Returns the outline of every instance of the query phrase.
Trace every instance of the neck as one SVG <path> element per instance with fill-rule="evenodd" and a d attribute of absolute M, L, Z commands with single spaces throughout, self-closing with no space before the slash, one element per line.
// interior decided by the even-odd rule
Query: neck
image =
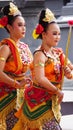
<path fill-rule="evenodd" d="M 16 38 L 12 37 L 9 38 L 12 39 L 14 41 L 15 41 L 16 44 L 18 44 L 20 40 Z"/>
<path fill-rule="evenodd" d="M 40 48 L 43 50 L 45 50 L 48 54 L 52 49 L 52 47 L 45 45 L 42 44 Z"/>

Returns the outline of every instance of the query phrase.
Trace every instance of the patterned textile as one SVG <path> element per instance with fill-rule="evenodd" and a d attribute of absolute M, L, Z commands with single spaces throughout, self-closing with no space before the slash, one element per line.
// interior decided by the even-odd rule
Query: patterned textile
<path fill-rule="evenodd" d="M 16 94 L 17 96 L 16 90 L 17 89 L 13 88 L 7 84 L 3 83 L 5 82 L 0 82 L 0 121 L 1 125 L 0 123 L 1 129 L 7 130 L 5 129 L 7 129 L 6 126 L 5 122 L 7 114 L 11 111 L 12 111 L 16 104 Z M 15 60 L 14 61 L 12 60 L 13 61 L 8 61 L 8 59 L 5 65 L 4 72 L 7 73 L 8 73 L 8 75 L 12 77 L 13 78 L 14 78 L 13 74 L 17 71 L 18 73 L 21 67 L 17 66 L 17 62 L 16 64 L 17 60 L 17 55 L 15 51 L 14 53 L 14 50 L 15 46 L 11 43 L 13 42 L 8 39 L 4 39 L 1 43 L 0 45 L 7 44 L 12 46 L 10 47 L 10 48 L 13 54 L 13 56 Z M 12 47 L 12 50 L 11 48 Z"/>
<path fill-rule="evenodd" d="M 49 104 L 51 100 L 52 103 L 50 108 L 48 108 L 48 110 L 51 109 L 52 109 L 52 111 L 57 115 L 55 116 L 58 121 L 60 117 L 60 112 L 59 114 L 60 108 L 58 107 L 56 95 L 54 95 L 54 99 L 51 93 L 50 95 L 49 92 L 45 89 L 44 88 L 39 86 L 37 82 L 37 86 L 36 83 L 33 83 L 33 85 L 25 89 L 25 96 L 24 94 L 25 101 L 23 109 L 23 112 L 26 116 L 26 112 L 27 113 L 27 118 L 29 114 L 26 111 L 25 106 L 27 106 L 27 111 L 28 111 L 29 108 L 30 113 L 33 112 L 35 116 L 35 110 L 39 111 L 38 110 L 38 108 L 40 112 L 41 108 L 41 107 L 46 106 L 45 108 L 48 106 L 47 104 L 47 100 Z M 64 62 L 63 55 L 62 57 L 63 53 L 62 50 L 58 48 L 57 49 L 53 49 L 53 52 L 57 60 L 54 59 L 49 56 L 51 55 L 47 56 L 48 55 L 44 52 L 43 52 L 48 58 L 48 59 L 45 64 L 45 74 L 48 79 L 57 87 L 61 90 L 60 85 L 62 78 L 61 72 L 62 66 Z M 47 110 L 47 109 L 44 109 L 43 112 L 44 114 Z M 34 67 L 32 70 L 34 74 Z M 39 114 L 38 113 L 38 118 L 39 116 L 40 115 L 41 117 L 41 114 Z M 57 109 L 54 108 L 55 107 L 57 106 Z M 53 106 L 53 109 L 52 107 Z"/>
<path fill-rule="evenodd" d="M 17 124 L 18 118 L 16 118 L 14 114 L 15 114 L 16 110 L 14 109 L 6 116 L 6 120 L 7 130 L 12 130 L 12 129 L 14 126 L 16 122 Z"/>
<path fill-rule="evenodd" d="M 25 94 L 24 98 L 25 96 L 25 101 L 26 101 L 30 108 L 31 109 L 33 110 L 36 106 L 41 104 L 45 101 L 51 100 L 52 95 L 47 92 L 46 89 L 42 88 L 39 86 L 38 87 L 33 84 L 32 87 L 30 84 L 30 87 L 26 88 L 25 90 Z"/>
<path fill-rule="evenodd" d="M 53 119 L 47 122 L 43 125 L 42 130 L 62 130 L 62 129 L 58 123 L 55 119 Z"/>
<path fill-rule="evenodd" d="M 5 115 L 5 116 L 15 107 L 16 101 L 16 96 L 17 92 L 16 94 L 16 89 L 11 87 L 7 84 L 3 83 L 0 82 L 0 117 Z M 5 72 L 6 73 L 13 78 L 14 78 L 13 75 L 14 74 L 16 73 L 14 72 L 19 73 L 19 71 L 22 67 L 21 66 L 23 65 L 18 66 L 20 65 L 17 66 L 17 62 L 18 64 L 21 60 L 20 59 L 18 63 L 18 59 L 19 55 L 17 55 L 17 51 L 14 51 L 15 45 L 12 43 L 14 42 L 8 39 L 4 39 L 1 43 L 1 45 L 6 44 L 10 45 L 10 47 L 11 49 L 15 60 L 13 62 L 13 60 L 8 62 L 7 60 L 4 70 Z M 14 66 L 15 63 L 15 68 Z"/>
<path fill-rule="evenodd" d="M 32 57 L 29 49 L 27 44 L 26 44 L 22 42 L 20 42 L 20 45 L 17 47 L 16 43 L 11 39 L 9 38 L 5 38 L 7 39 L 2 40 L 0 44 L 1 45 L 5 44 L 9 46 L 11 50 L 13 58 L 10 59 L 12 60 L 8 59 L 7 59 L 4 70 L 5 73 L 12 78 L 17 80 L 20 81 L 23 79 L 24 79 L 24 75 L 21 75 L 27 71 L 29 64 L 32 60 L 31 60 L 32 58 L 30 57 Z M 0 82 L 0 119 L 2 119 L 8 115 L 9 113 L 9 115 L 13 113 L 14 112 L 11 112 L 16 105 L 16 100 L 17 96 L 19 96 L 20 94 L 19 92 L 19 95 L 17 95 L 17 92 L 15 88 L 13 88 L 7 84 L 5 84 Z M 16 120 L 14 116 L 14 123 L 17 119 Z M 21 50 L 22 48 L 25 50 Z M 3 122 L 1 125 L 3 126 Z M 11 118 L 12 120 L 13 115 Z M 6 127 L 5 130 L 7 130 Z M 20 47 L 20 49 L 18 48 Z M 23 53 L 21 52 L 23 51 Z M 11 121 L 10 119 L 9 121 Z M 1 120 L 0 122 L 2 122 Z M 21 48 L 20 46 L 21 45 Z M 24 89 L 23 90 L 24 92 Z M 20 101 L 20 98 L 19 99 Z"/>
<path fill-rule="evenodd" d="M 20 117 L 19 120 L 13 129 L 14 130 L 18 130 L 22 129 L 24 130 L 33 129 L 31 130 L 38 128 L 36 129 L 42 130 L 42 127 L 44 123 L 45 125 L 45 123 L 50 121 L 50 119 L 53 123 L 53 121 L 52 119 L 54 118 L 58 121 L 54 123 L 56 124 L 54 126 L 53 124 L 53 129 L 48 128 L 44 128 L 45 126 L 43 128 L 43 130 L 62 130 L 57 126 L 59 126 L 59 122 L 61 117 L 60 109 L 60 105 L 58 105 L 58 97 L 54 94 L 55 95 L 50 95 L 48 91 L 47 93 L 47 90 L 43 88 L 43 86 L 39 87 L 41 86 L 35 81 L 33 81 L 33 83 L 32 87 L 30 83 L 30 87 L 26 88 L 24 94 L 24 100 L 23 109 L 22 107 L 23 112 Z M 47 61 L 45 63 L 44 67 L 45 75 L 50 82 L 54 84 L 57 88 L 61 89 L 62 73 L 62 68 L 64 64 L 64 62 L 63 51 L 59 48 L 55 48 L 57 49 L 52 48 L 53 54 L 54 52 L 54 57 L 51 57 L 51 55 L 48 55 L 45 51 L 39 50 L 36 51 L 41 51 L 46 55 L 47 59 Z M 34 71 L 34 67 L 32 63 L 31 69 L 32 71 L 32 76 L 34 80 L 34 75 L 35 75 Z"/>
<path fill-rule="evenodd" d="M 1 115 L 3 114 L 2 111 L 4 112 L 5 109 L 6 109 L 6 111 L 8 113 L 8 110 L 6 108 L 9 108 L 9 104 L 10 104 L 10 107 L 11 109 L 14 107 L 15 104 L 16 104 L 16 95 L 17 93 L 16 93 L 16 90 L 12 88 L 12 89 L 9 90 L 9 88 L 6 87 L 6 86 L 2 86 L 0 87 L 0 90 L 2 90 L 0 91 L 1 94 L 1 91 L 3 91 L 4 88 L 4 93 L 2 92 L 2 95 L 0 99 L 0 111 L 2 114 Z M 11 110 L 9 109 L 10 112 Z M 11 104 L 11 102 L 13 103 Z M 13 106 L 13 107 L 12 106 Z M 11 107 L 12 107 L 12 108 Z"/>
<path fill-rule="evenodd" d="M 28 117 L 29 120 L 34 120 L 35 118 L 35 120 L 41 116 L 42 116 L 45 111 L 48 112 L 49 108 L 50 110 L 52 105 L 51 100 L 47 101 L 45 104 L 45 102 L 40 104 L 38 107 L 36 105 L 35 110 L 28 108 L 30 107 L 26 104 L 28 103 L 24 103 L 23 110 L 24 115 Z"/>
<path fill-rule="evenodd" d="M 21 43 L 17 45 L 19 53 L 20 53 L 20 56 L 22 60 L 23 66 L 24 64 L 22 71 L 22 72 L 27 73 L 28 69 L 29 70 L 31 62 L 32 62 L 32 55 L 29 49 L 27 44 L 24 44 L 22 41 Z M 18 111 L 21 106 L 22 106 L 24 98 L 24 89 L 17 89 L 17 101 L 16 108 Z M 24 75 L 29 76 L 27 74 Z"/>

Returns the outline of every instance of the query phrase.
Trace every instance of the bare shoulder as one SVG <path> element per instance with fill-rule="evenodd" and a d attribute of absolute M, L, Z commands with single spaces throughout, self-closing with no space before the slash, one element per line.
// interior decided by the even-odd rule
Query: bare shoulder
<path fill-rule="evenodd" d="M 4 44 L 5 45 L 1 45 L 0 48 L 0 54 L 6 53 L 4 54 L 10 54 L 11 53 L 10 48 L 8 45 Z"/>
<path fill-rule="evenodd" d="M 34 56 L 45 57 L 44 53 L 40 50 L 36 50 L 34 53 Z"/>
<path fill-rule="evenodd" d="M 40 61 L 44 63 L 46 61 L 46 57 L 43 52 L 39 50 L 40 51 L 36 51 L 34 54 L 34 60 L 39 62 Z"/>

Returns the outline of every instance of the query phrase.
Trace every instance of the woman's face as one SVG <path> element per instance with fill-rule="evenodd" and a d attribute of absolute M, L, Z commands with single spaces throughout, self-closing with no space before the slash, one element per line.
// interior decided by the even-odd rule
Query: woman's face
<path fill-rule="evenodd" d="M 57 46 L 59 41 L 60 41 L 61 36 L 60 33 L 60 29 L 57 23 L 51 23 L 48 27 L 46 32 L 44 32 L 43 36 L 43 40 L 45 40 L 45 42 L 48 46 L 52 47 L 53 46 Z"/>
<path fill-rule="evenodd" d="M 22 16 L 18 16 L 15 20 L 10 28 L 9 32 L 10 30 L 10 35 L 11 35 L 18 39 L 25 37 L 26 28 L 25 23 L 25 21 L 23 17 Z"/>

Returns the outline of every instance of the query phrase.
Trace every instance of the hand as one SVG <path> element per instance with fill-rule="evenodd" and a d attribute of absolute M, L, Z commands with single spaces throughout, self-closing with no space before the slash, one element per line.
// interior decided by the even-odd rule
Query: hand
<path fill-rule="evenodd" d="M 62 101 L 64 96 L 64 93 L 60 90 L 59 89 L 57 93 L 58 99 L 58 100 L 59 105 Z"/>
<path fill-rule="evenodd" d="M 65 76 L 69 79 L 73 78 L 72 77 L 71 71 L 72 71 L 67 65 L 64 69 Z"/>
<path fill-rule="evenodd" d="M 25 87 L 24 88 L 26 87 L 24 86 L 28 86 L 32 83 L 30 78 L 27 78 L 23 79 L 20 83 L 21 88 Z"/>

